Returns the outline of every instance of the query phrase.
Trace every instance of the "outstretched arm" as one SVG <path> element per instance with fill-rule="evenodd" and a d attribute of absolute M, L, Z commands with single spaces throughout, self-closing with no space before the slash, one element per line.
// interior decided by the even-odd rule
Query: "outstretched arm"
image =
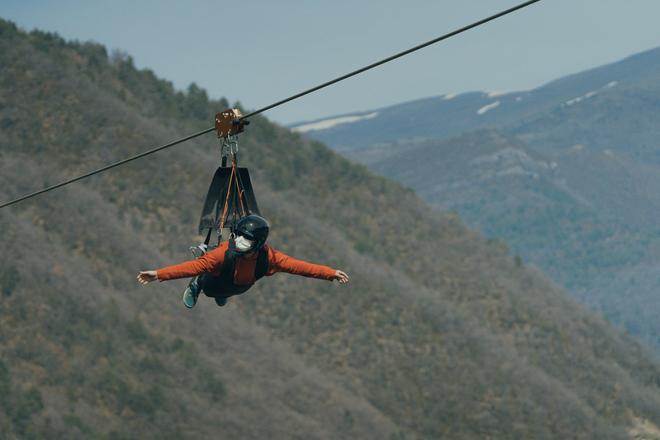
<path fill-rule="evenodd" d="M 277 272 L 284 272 L 302 276 L 328 280 L 338 280 L 340 284 L 344 284 L 349 281 L 349 277 L 345 272 L 331 268 L 327 266 L 310 263 L 305 261 L 296 259 L 272 248 L 269 248 L 269 267 L 267 275 L 271 275 Z"/>
<path fill-rule="evenodd" d="M 225 248 L 219 247 L 196 259 L 175 265 L 169 266 L 156 270 L 141 271 L 137 277 L 139 283 L 143 285 L 156 280 L 163 281 L 181 278 L 193 277 L 205 272 L 210 272 L 223 264 Z"/>

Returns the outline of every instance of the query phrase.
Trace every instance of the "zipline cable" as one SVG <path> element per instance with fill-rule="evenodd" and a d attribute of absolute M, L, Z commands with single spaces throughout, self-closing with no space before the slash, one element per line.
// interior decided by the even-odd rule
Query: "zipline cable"
<path fill-rule="evenodd" d="M 540 1 L 541 0 L 531 0 L 478 21 L 419 45 L 386 58 L 324 83 L 272 104 L 242 116 L 241 120 L 245 119 L 306 95 L 374 68 L 439 42 L 491 21 Z"/>
<path fill-rule="evenodd" d="M 530 0 L 458 29 L 426 42 L 341 76 L 286 98 L 242 116 L 239 120 L 244 120 L 291 101 L 329 86 L 379 66 L 459 34 L 536 3 L 542 0 Z M 162 150 L 171 147 L 215 130 L 215 126 L 193 134 L 147 151 L 76 177 L 48 187 L 23 196 L 0 205 L 0 209 L 75 182 Z"/>
<path fill-rule="evenodd" d="M 173 146 L 215 130 L 215 127 L 213 127 L 171 142 L 167 144 L 158 147 L 106 166 L 68 180 L 34 192 L 11 201 L 0 205 L 1 208 L 17 203 L 21 201 L 72 183 L 121 165 L 143 157 L 156 152 Z"/>

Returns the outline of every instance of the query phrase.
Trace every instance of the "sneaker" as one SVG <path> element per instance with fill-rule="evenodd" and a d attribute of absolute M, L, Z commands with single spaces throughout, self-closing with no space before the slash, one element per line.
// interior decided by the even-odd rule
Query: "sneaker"
<path fill-rule="evenodd" d="M 196 303 L 199 296 L 200 290 L 199 285 L 197 281 L 197 277 L 193 278 L 184 292 L 183 297 L 183 302 L 186 307 L 190 309 L 194 307 Z"/>

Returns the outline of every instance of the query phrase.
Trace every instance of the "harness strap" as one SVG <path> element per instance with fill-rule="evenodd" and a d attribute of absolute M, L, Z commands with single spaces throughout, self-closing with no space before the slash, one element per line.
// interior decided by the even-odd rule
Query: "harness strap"
<path fill-rule="evenodd" d="M 240 204 L 241 212 L 243 217 L 250 214 L 249 209 L 246 208 L 245 198 L 244 197 L 245 191 L 243 182 L 239 172 L 238 171 L 235 173 L 238 192 L 238 196 Z M 233 161 L 233 166 L 235 166 L 237 162 Z"/>
<path fill-rule="evenodd" d="M 232 163 L 232 168 L 228 186 L 227 193 L 224 204 L 223 209 L 222 215 L 220 221 L 220 230 L 224 227 L 226 221 L 229 208 L 229 200 L 231 195 L 231 191 L 234 180 L 234 176 L 236 171 L 235 165 L 236 164 Z"/>
<path fill-rule="evenodd" d="M 246 216 L 247 212 L 245 207 L 244 196 L 244 190 L 241 178 L 239 173 L 237 169 L 237 162 L 236 153 L 232 157 L 232 168 L 236 171 L 233 173 L 236 183 L 236 188 L 242 216 Z"/>
<path fill-rule="evenodd" d="M 238 202 L 242 218 L 248 214 L 248 208 L 247 210 L 244 196 L 245 192 L 237 167 L 236 155 L 233 153 L 232 158 L 231 172 L 226 196 L 220 221 L 220 230 L 226 225 L 229 209 L 230 202 L 236 203 L 236 199 L 232 195 L 232 189 L 235 185 Z"/>
<path fill-rule="evenodd" d="M 258 280 L 264 276 L 265 276 L 268 269 L 268 251 L 266 247 L 262 247 L 259 252 L 255 269 L 255 280 Z"/>
<path fill-rule="evenodd" d="M 233 278 L 235 270 L 236 259 L 240 256 L 235 252 L 228 249 L 225 253 L 221 277 L 233 284 Z M 268 252 L 266 247 L 262 247 L 258 252 L 255 268 L 255 280 L 258 280 L 264 276 L 268 269 Z"/>
<path fill-rule="evenodd" d="M 208 232 L 204 241 L 204 245 L 208 247 L 208 245 L 209 245 L 212 232 L 213 229 L 211 228 L 209 228 Z"/>

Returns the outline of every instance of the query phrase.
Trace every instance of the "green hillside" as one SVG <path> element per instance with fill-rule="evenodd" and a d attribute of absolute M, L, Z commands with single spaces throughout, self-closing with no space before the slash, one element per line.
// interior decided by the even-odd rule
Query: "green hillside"
<path fill-rule="evenodd" d="M 187 248 L 197 241 L 196 224 L 205 190 L 218 158 L 218 145 L 211 135 L 0 212 L 0 437 L 7 438 L 453 438 L 623 438 L 650 434 L 660 422 L 660 364 L 633 340 L 579 306 L 537 272 L 510 256 L 502 242 L 484 240 L 451 214 L 436 214 L 409 191 L 329 151 L 257 116 L 241 139 L 241 161 L 252 169 L 261 210 L 273 223 L 271 245 L 293 255 L 345 269 L 352 279 L 348 287 L 278 274 L 221 308 L 205 298 L 190 312 L 179 302 L 184 280 L 140 288 L 135 281 L 137 271 L 189 259 Z M 108 55 L 102 46 L 66 41 L 53 34 L 22 32 L 9 22 L 0 21 L 0 183 L 4 200 L 207 127 L 227 102 L 211 100 L 194 84 L 184 94 L 146 70 L 137 70 L 127 55 Z"/>
<path fill-rule="evenodd" d="M 633 267 L 653 255 L 659 244 L 657 234 L 639 227 L 645 217 L 644 208 L 634 209 L 644 189 L 634 187 L 641 179 L 634 177 L 627 182 L 624 177 L 633 175 L 620 158 L 613 159 L 590 152 L 584 148 L 571 150 L 561 157 L 543 156 L 514 137 L 496 130 L 481 130 L 446 141 L 428 141 L 379 160 L 369 162 L 370 168 L 383 175 L 389 176 L 412 188 L 423 198 L 435 207 L 460 213 L 470 225 L 479 228 L 486 236 L 503 238 L 518 253 L 542 267 L 552 278 L 576 292 L 593 285 L 595 279 L 605 283 L 615 278 L 614 269 Z M 647 199 L 646 209 L 653 210 L 653 200 Z M 607 167 L 619 169 L 608 172 Z M 633 221 L 636 212 L 639 222 Z M 603 188 L 608 187 L 606 196 Z"/>
<path fill-rule="evenodd" d="M 660 240 L 654 214 L 660 207 L 660 199 L 654 188 L 660 177 L 658 170 L 609 151 L 599 152 L 595 148 L 577 145 L 558 155 L 543 155 L 511 135 L 492 129 L 472 132 L 453 139 L 418 142 L 404 147 L 376 147 L 364 150 L 355 156 L 377 173 L 394 179 L 414 189 L 418 195 L 439 209 L 457 212 L 471 226 L 479 229 L 485 236 L 505 240 L 513 253 L 538 266 L 553 280 L 565 287 L 581 301 L 605 313 L 608 318 L 644 340 L 652 347 L 660 349 L 657 291 L 660 279 L 657 262 Z"/>

